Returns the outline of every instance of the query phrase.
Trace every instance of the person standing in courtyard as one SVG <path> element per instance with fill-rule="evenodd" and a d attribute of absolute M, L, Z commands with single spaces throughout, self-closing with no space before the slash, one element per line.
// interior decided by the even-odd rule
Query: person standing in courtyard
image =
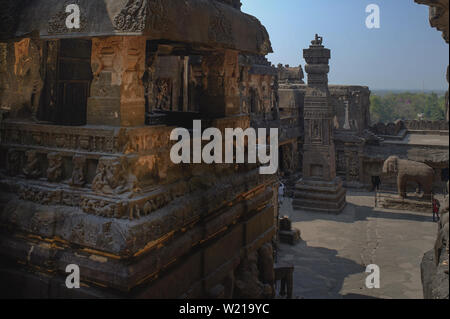
<path fill-rule="evenodd" d="M 439 217 L 440 203 L 437 199 L 433 197 L 432 205 L 433 213 L 433 222 L 439 221 L 440 219 Z"/>
<path fill-rule="evenodd" d="M 378 191 L 380 190 L 381 180 L 379 176 L 372 176 L 372 181 L 373 191 Z"/>

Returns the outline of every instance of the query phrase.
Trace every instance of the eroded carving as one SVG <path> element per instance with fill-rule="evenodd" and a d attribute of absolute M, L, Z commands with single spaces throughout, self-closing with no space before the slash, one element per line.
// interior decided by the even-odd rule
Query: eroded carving
<path fill-rule="evenodd" d="M 99 160 L 95 177 L 92 184 L 92 189 L 96 192 L 106 194 L 121 194 L 137 190 L 137 181 L 135 176 L 130 173 L 126 158 L 122 157 L 121 158 L 115 157 L 101 157 Z"/>
<path fill-rule="evenodd" d="M 407 183 L 412 182 L 417 183 L 424 193 L 422 198 L 427 199 L 431 198 L 434 175 L 434 170 L 429 166 L 423 163 L 407 160 L 400 159 L 396 156 L 391 156 L 384 162 L 383 169 L 383 174 L 397 176 L 397 181 L 398 193 L 402 198 L 406 198 L 406 191 Z"/>
<path fill-rule="evenodd" d="M 139 32 L 145 29 L 146 22 L 149 8 L 148 7 L 148 0 L 128 0 L 127 4 L 121 11 L 114 19 L 114 26 L 117 30 L 131 32 Z"/>
<path fill-rule="evenodd" d="M 73 170 L 72 175 L 69 182 L 71 186 L 82 187 L 86 182 L 85 178 L 86 170 L 86 160 L 85 156 L 77 155 L 75 155 L 72 160 L 73 164 Z"/>
<path fill-rule="evenodd" d="M 50 182 L 59 182 L 62 180 L 63 176 L 63 158 L 61 154 L 59 153 L 49 153 L 47 156 L 48 162 L 47 177 Z"/>
<path fill-rule="evenodd" d="M 25 153 L 26 157 L 26 163 L 23 169 L 23 172 L 26 177 L 31 179 L 35 179 L 40 177 L 42 172 L 41 173 L 41 169 L 39 159 L 37 153 L 35 150 L 30 150 Z"/>

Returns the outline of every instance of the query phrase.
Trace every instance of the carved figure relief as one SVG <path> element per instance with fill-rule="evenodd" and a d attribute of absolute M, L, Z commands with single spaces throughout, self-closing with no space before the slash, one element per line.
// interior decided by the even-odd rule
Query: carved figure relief
<path fill-rule="evenodd" d="M 322 139 L 322 135 L 321 120 L 316 119 L 312 119 L 314 120 L 311 120 L 311 134 L 312 140 L 316 142 L 320 142 Z"/>
<path fill-rule="evenodd" d="M 127 162 L 125 158 L 107 157 L 101 157 L 99 160 L 95 177 L 92 184 L 92 189 L 96 192 L 106 194 L 123 194 L 123 193 L 136 190 L 137 179 L 129 172 Z"/>
<path fill-rule="evenodd" d="M 171 110 L 172 90 L 172 83 L 171 79 L 158 79 L 156 82 L 154 95 L 155 99 L 155 109 L 161 110 L 165 110 L 169 111 Z"/>
<path fill-rule="evenodd" d="M 41 175 L 41 169 L 38 157 L 37 152 L 33 150 L 30 150 L 26 152 L 26 162 L 25 166 L 23 170 L 24 175 L 28 178 L 33 178 L 31 179 L 39 178 Z"/>
<path fill-rule="evenodd" d="M 15 176 L 19 174 L 20 173 L 21 161 L 21 157 L 19 152 L 14 150 L 8 150 L 7 165 L 7 170 L 9 175 L 11 176 Z"/>
<path fill-rule="evenodd" d="M 47 177 L 50 182 L 59 182 L 62 180 L 63 170 L 63 158 L 60 153 L 49 153 L 47 156 L 48 162 Z"/>
<path fill-rule="evenodd" d="M 79 155 L 75 155 L 72 160 L 73 162 L 73 170 L 71 178 L 69 182 L 71 186 L 82 187 L 86 182 L 85 178 L 86 170 L 86 158 L 83 156 Z"/>
<path fill-rule="evenodd" d="M 349 179 L 353 181 L 357 181 L 359 178 L 359 160 L 358 153 L 354 152 L 353 152 L 348 155 L 348 165 L 347 170 L 348 168 L 348 173 Z"/>

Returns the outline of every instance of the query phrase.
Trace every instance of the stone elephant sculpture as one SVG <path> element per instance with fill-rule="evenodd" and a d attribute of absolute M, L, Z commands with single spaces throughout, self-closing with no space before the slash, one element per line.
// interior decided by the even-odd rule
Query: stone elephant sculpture
<path fill-rule="evenodd" d="M 429 166 L 423 163 L 409 160 L 403 160 L 395 156 L 391 156 L 384 162 L 383 169 L 383 174 L 391 176 L 396 174 L 397 178 L 397 185 L 399 194 L 402 198 L 406 198 L 406 188 L 408 182 L 414 182 L 418 184 L 424 192 L 423 199 L 431 199 L 433 181 L 434 179 L 434 170 Z"/>

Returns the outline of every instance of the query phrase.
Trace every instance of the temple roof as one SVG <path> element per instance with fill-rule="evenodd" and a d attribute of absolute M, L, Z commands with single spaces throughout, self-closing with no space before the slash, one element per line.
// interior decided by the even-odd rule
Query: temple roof
<path fill-rule="evenodd" d="M 18 38 L 27 36 L 51 39 L 126 35 L 141 35 L 146 37 L 150 40 L 158 40 L 177 43 L 186 43 L 196 47 L 207 48 L 218 48 L 234 49 L 244 52 L 258 54 L 266 54 L 272 51 L 268 33 L 263 25 L 254 17 L 240 11 L 232 1 L 202 0 L 73 0 L 69 1 L 53 0 L 38 0 L 30 1 L 24 0 L 19 3 L 11 0 L 6 15 L 16 15 L 18 22 L 16 26 L 10 26 L 9 32 L 0 34 L 4 38 Z M 66 20 L 70 13 L 66 13 L 66 7 L 70 4 L 77 4 L 80 9 L 80 29 L 67 29 Z"/>

